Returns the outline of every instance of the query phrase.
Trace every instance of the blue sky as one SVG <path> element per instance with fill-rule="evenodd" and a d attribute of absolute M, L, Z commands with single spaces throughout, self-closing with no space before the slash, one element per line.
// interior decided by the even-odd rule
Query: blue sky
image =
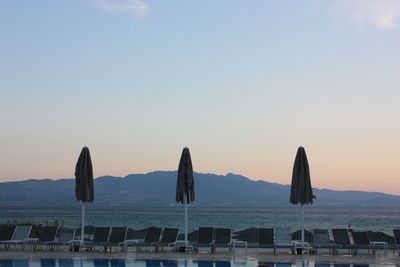
<path fill-rule="evenodd" d="M 398 161 L 399 157 L 400 71 L 400 2 L 395 0 L 313 1 L 214 1 L 64 0 L 56 1 L 0 0 L 0 106 L 2 130 L 0 134 L 0 180 L 6 181 L 33 178 L 56 178 L 72 177 L 74 164 L 82 146 L 87 144 L 91 150 L 96 175 L 125 175 L 129 173 L 176 169 L 182 147 L 186 145 L 191 149 L 196 171 L 223 174 L 229 172 L 240 173 L 250 178 L 289 183 L 294 156 L 299 145 L 305 146 L 311 166 L 314 186 L 342 189 L 378 190 L 397 194 L 400 185 Z"/>

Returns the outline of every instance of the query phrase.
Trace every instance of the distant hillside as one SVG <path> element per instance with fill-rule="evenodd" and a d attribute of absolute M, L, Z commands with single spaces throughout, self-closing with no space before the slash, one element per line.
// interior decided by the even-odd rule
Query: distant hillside
<path fill-rule="evenodd" d="M 196 205 L 268 205 L 272 206 L 281 205 L 288 205 L 290 186 L 262 181 L 254 181 L 242 176 L 233 174 L 222 175 L 195 173 Z M 174 203 L 176 182 L 176 171 L 158 171 L 145 174 L 132 174 L 125 177 L 118 177 L 106 176 L 95 179 L 95 204 L 102 205 L 170 205 Z M 0 205 L 72 205 L 77 204 L 74 194 L 75 179 L 47 180 L 30 180 L 14 182 L 6 182 L 0 183 Z M 352 191 L 340 191 L 321 189 L 314 189 L 314 193 L 317 197 L 314 205 L 341 205 L 400 206 L 400 196 L 374 192 Z"/>

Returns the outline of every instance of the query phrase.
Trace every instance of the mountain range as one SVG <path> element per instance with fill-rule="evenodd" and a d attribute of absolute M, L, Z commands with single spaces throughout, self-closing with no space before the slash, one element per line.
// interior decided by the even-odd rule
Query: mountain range
<path fill-rule="evenodd" d="M 222 175 L 195 173 L 195 182 L 196 200 L 195 205 L 245 205 L 272 206 L 289 205 L 290 185 L 251 180 L 243 176 L 230 173 Z M 175 205 L 176 171 L 156 171 L 145 174 L 131 174 L 124 177 L 104 176 L 95 179 L 94 185 L 95 191 L 95 198 L 94 205 Z M 74 193 L 75 179 L 66 179 L 54 180 L 48 179 L 32 180 L 0 183 L 0 205 L 78 205 Z M 316 197 L 313 205 L 362 206 L 400 206 L 400 196 L 376 192 L 354 191 L 342 191 L 314 188 L 313 192 Z"/>

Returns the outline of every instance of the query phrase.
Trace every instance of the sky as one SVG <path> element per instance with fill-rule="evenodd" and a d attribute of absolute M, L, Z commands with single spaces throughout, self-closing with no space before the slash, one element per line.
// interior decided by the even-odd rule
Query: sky
<path fill-rule="evenodd" d="M 235 0 L 169 1 L 153 0 L 0 0 L 0 181 L 73 178 L 76 161 L 83 146 L 90 147 L 95 177 L 106 175 L 121 176 L 158 170 L 176 170 L 183 146 L 189 147 L 195 172 L 225 174 L 230 172 L 243 175 L 251 179 L 290 184 L 293 164 L 298 146 L 304 146 L 309 160 L 313 187 L 346 190 L 350 189 L 383 192 L 400 195 L 400 0 L 311 0 L 301 1 Z"/>

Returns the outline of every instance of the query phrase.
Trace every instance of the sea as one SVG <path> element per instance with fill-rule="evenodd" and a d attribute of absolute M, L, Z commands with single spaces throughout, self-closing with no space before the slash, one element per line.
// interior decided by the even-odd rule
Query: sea
<path fill-rule="evenodd" d="M 188 205 L 189 231 L 195 230 L 200 226 L 208 226 L 230 228 L 234 231 L 238 231 L 252 227 L 290 227 L 292 231 L 300 229 L 301 206 L 268 207 L 236 206 L 204 206 Z M 324 228 L 328 229 L 349 227 L 355 230 L 364 231 L 368 230 L 387 233 L 392 235 L 392 229 L 400 227 L 400 207 L 341 207 L 304 205 L 304 225 L 306 229 Z M 85 225 L 102 226 L 126 226 L 132 229 L 139 230 L 151 226 L 184 228 L 184 207 L 180 205 L 168 206 L 102 206 L 86 204 L 85 213 Z M 48 225 L 56 223 L 68 227 L 79 227 L 81 218 L 81 206 L 0 206 L 0 223 L 16 223 L 29 222 L 39 224 Z"/>

